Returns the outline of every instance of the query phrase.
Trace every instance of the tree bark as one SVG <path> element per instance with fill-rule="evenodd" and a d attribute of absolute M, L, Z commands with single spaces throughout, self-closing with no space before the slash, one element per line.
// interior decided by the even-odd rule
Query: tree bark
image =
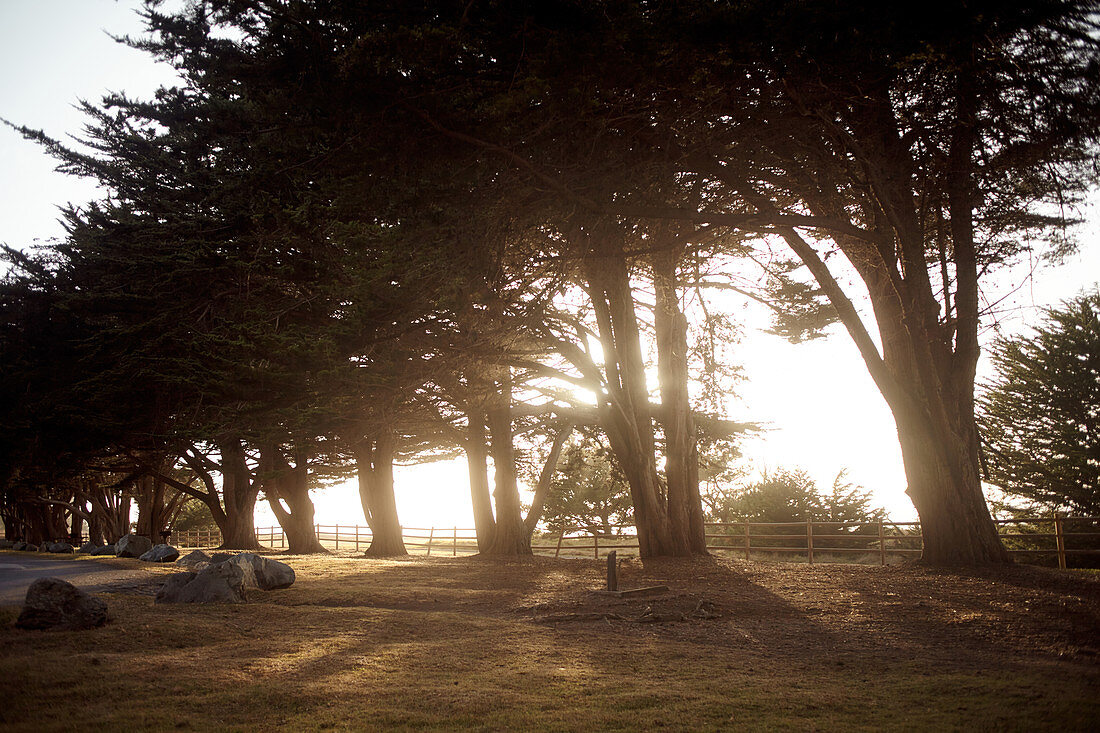
<path fill-rule="evenodd" d="M 224 526 L 222 526 L 223 542 L 219 549 L 259 550 L 263 549 L 255 534 L 254 513 L 259 491 L 259 485 L 247 463 L 244 445 L 239 437 L 229 436 L 218 440 L 217 444 L 221 455 L 221 472 L 223 477 L 222 498 L 224 506 Z"/>
<path fill-rule="evenodd" d="M 466 453 L 473 515 L 479 553 L 486 553 L 492 545 L 496 528 L 496 521 L 494 517 L 488 477 L 488 452 L 485 427 L 485 413 L 478 409 L 470 409 L 467 414 L 468 425 L 466 438 L 463 446 Z"/>
<path fill-rule="evenodd" d="M 363 439 L 355 449 L 360 494 L 363 511 L 372 533 L 371 543 L 365 553 L 368 557 L 385 557 L 404 556 L 408 554 L 403 541 L 403 535 L 397 511 L 394 489 L 393 462 L 396 450 L 396 438 L 391 430 L 382 430 L 375 439 Z"/>
<path fill-rule="evenodd" d="M 530 535 L 524 522 L 519 494 L 513 442 L 511 405 L 512 395 L 512 382 L 509 368 L 504 367 L 498 375 L 497 385 L 488 414 L 495 482 L 494 494 L 496 521 L 493 541 L 485 554 L 499 556 L 528 555 L 532 554 Z"/>
<path fill-rule="evenodd" d="M 698 439 L 690 402 L 688 361 L 687 320 L 679 305 L 677 262 L 680 249 L 664 242 L 665 248 L 658 247 L 651 260 L 656 299 L 654 328 L 656 336 L 658 363 L 658 377 L 663 414 L 662 424 L 665 436 L 666 476 L 669 518 L 674 541 L 677 546 L 690 548 L 692 554 L 707 554 L 705 522 L 699 485 L 699 470 Z"/>
<path fill-rule="evenodd" d="M 272 443 L 261 447 L 260 479 L 268 502 L 287 538 L 289 554 L 328 554 L 318 539 L 314 522 L 315 508 L 309 493 L 309 473 L 307 456 L 302 451 L 293 466 L 288 462 L 281 447 Z"/>

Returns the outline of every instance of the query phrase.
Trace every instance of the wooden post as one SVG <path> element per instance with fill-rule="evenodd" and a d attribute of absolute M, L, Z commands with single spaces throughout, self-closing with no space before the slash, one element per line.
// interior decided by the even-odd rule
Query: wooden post
<path fill-rule="evenodd" d="M 427 544 L 427 551 L 426 556 L 430 556 L 431 548 L 432 543 L 434 534 L 434 526 L 430 530 L 429 536 Z"/>
<path fill-rule="evenodd" d="M 555 552 L 555 558 L 558 558 L 560 554 L 560 550 L 563 542 L 564 535 L 566 530 L 563 528 L 558 540 L 557 545 Z"/>
<path fill-rule="evenodd" d="M 455 557 L 457 556 L 457 526 L 455 526 L 453 532 L 452 556 Z"/>
<path fill-rule="evenodd" d="M 750 524 L 747 519 L 744 523 L 744 534 L 745 546 L 744 548 L 746 561 L 750 560 L 750 548 L 751 544 L 750 533 Z"/>
<path fill-rule="evenodd" d="M 807 546 L 808 560 L 809 564 L 813 564 L 814 560 L 812 521 L 809 517 L 807 520 Z"/>
<path fill-rule="evenodd" d="M 1057 546 L 1058 560 L 1059 569 L 1066 569 L 1066 555 L 1063 524 L 1062 519 L 1056 511 L 1054 517 L 1055 530 Z"/>
<path fill-rule="evenodd" d="M 880 562 L 881 566 L 885 566 L 886 562 L 885 539 L 883 519 L 878 520 L 878 530 L 880 549 Z"/>
<path fill-rule="evenodd" d="M 355 550 L 358 554 L 360 545 L 359 544 L 360 537 L 359 534 L 359 526 L 357 523 L 355 526 Z"/>
<path fill-rule="evenodd" d="M 598 560 L 598 533 L 594 531 L 593 535 L 594 541 L 594 558 Z"/>
<path fill-rule="evenodd" d="M 618 591 L 617 568 L 617 550 L 611 550 L 607 556 L 607 570 L 606 574 L 607 586 L 606 591 Z"/>
<path fill-rule="evenodd" d="M 335 526 L 335 549 L 338 550 L 339 546 L 339 526 L 337 523 Z"/>

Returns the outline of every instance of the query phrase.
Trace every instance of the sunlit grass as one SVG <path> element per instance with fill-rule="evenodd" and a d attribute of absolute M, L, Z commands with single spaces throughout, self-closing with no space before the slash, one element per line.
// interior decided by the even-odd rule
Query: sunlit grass
<path fill-rule="evenodd" d="M 970 605 L 936 587 L 941 577 L 872 567 L 851 570 L 716 563 L 626 568 L 627 583 L 668 581 L 676 598 L 710 597 L 725 611 L 718 620 L 644 624 L 616 619 L 549 624 L 552 615 L 609 608 L 620 618 L 634 617 L 643 606 L 594 600 L 602 561 L 367 560 L 344 557 L 288 557 L 299 580 L 287 590 L 253 594 L 244 606 L 153 605 L 151 595 L 106 593 L 113 622 L 89 632 L 24 632 L 11 628 L 16 608 L 0 609 L 0 692 L 0 727 L 6 730 L 138 729 L 257 730 L 471 729 L 476 730 L 672 730 L 1005 729 L 1087 729 L 1097 715 L 1095 658 L 1060 658 L 1032 641 L 1015 646 L 968 636 L 967 628 L 1004 622 L 981 592 L 1003 592 L 1003 584 L 955 575 L 949 581 L 979 595 Z M 906 636 L 906 624 L 890 620 L 900 603 L 928 615 L 930 632 L 961 633 L 965 642 Z M 872 591 L 878 583 L 897 588 L 902 583 L 929 583 L 919 599 Z"/>

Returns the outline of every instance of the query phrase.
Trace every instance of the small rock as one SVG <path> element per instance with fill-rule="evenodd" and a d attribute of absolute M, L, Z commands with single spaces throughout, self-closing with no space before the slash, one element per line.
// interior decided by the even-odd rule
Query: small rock
<path fill-rule="evenodd" d="M 133 534 L 129 534 L 119 539 L 116 545 L 116 556 L 121 557 L 125 557 L 138 558 L 152 548 L 152 541 L 147 537 Z"/>
<path fill-rule="evenodd" d="M 179 551 L 175 548 L 167 544 L 158 544 L 140 556 L 139 560 L 150 562 L 156 562 L 160 563 L 167 562 L 174 562 L 179 556 Z"/>
<path fill-rule="evenodd" d="M 0 549 L 13 549 L 15 542 L 11 540 L 5 539 L 0 539 Z"/>
<path fill-rule="evenodd" d="M 271 590 L 289 587 L 295 580 L 295 574 L 292 568 L 284 563 L 251 553 L 242 553 L 227 561 L 240 567 L 243 572 L 245 587 L 254 587 L 264 590 Z"/>
<path fill-rule="evenodd" d="M 94 550 L 95 550 L 102 546 L 91 542 L 86 542 L 79 547 L 75 552 L 82 554 L 92 554 Z"/>
<path fill-rule="evenodd" d="M 25 543 L 23 548 L 20 548 L 24 551 L 29 552 L 39 552 L 39 546 L 29 543 Z"/>
<path fill-rule="evenodd" d="M 182 567 L 194 567 L 201 563 L 211 563 L 211 557 L 201 550 L 194 550 L 176 560 L 175 564 Z"/>
<path fill-rule="evenodd" d="M 93 548 L 89 554 L 93 556 L 102 556 L 107 555 L 114 556 L 116 553 L 116 545 L 112 544 Z"/>
<path fill-rule="evenodd" d="M 17 541 L 12 544 L 12 549 L 18 551 L 23 551 L 27 548 L 28 543 L 24 541 Z"/>
<path fill-rule="evenodd" d="M 245 601 L 243 573 L 239 567 L 231 563 L 221 563 L 207 567 L 199 573 L 189 572 L 170 575 L 155 597 L 155 603 L 240 603 Z"/>
<path fill-rule="evenodd" d="M 24 606 L 15 624 L 20 629 L 69 630 L 94 628 L 103 625 L 107 618 L 107 607 L 105 601 L 90 595 L 61 579 L 47 577 L 36 579 L 28 589 Z"/>
<path fill-rule="evenodd" d="M 44 545 L 47 552 L 59 554 L 70 554 L 74 553 L 74 549 L 72 545 L 67 542 L 60 541 L 58 542 L 49 542 Z"/>

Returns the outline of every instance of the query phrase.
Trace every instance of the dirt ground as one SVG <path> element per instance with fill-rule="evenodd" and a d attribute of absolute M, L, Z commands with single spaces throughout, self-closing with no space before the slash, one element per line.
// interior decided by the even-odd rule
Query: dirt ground
<path fill-rule="evenodd" d="M 667 593 L 622 599 L 600 594 L 606 565 L 602 560 L 423 558 L 283 557 L 299 574 L 292 588 L 252 596 L 243 607 L 154 606 L 150 597 L 163 578 L 161 567 L 143 583 L 126 582 L 107 594 L 115 621 L 89 634 L 27 634 L 0 623 L 0 638 L 9 662 L 0 661 L 0 694 L 19 703 L 0 715 L 0 729 L 68 729 L 42 720 L 60 704 L 43 696 L 26 669 L 38 660 L 68 659 L 67 668 L 90 665 L 102 676 L 126 669 L 134 660 L 173 671 L 171 685 L 133 679 L 100 688 L 77 676 L 49 679 L 69 699 L 91 701 L 76 715 L 136 728 L 321 729 L 635 730 L 662 727 L 679 730 L 940 730 L 944 729 L 1091 730 L 1100 713 L 1100 580 L 1096 575 L 1023 566 L 973 570 L 767 563 L 720 559 L 621 563 L 620 588 L 668 585 Z M 146 709 L 125 707 L 132 700 L 146 701 Z"/>

